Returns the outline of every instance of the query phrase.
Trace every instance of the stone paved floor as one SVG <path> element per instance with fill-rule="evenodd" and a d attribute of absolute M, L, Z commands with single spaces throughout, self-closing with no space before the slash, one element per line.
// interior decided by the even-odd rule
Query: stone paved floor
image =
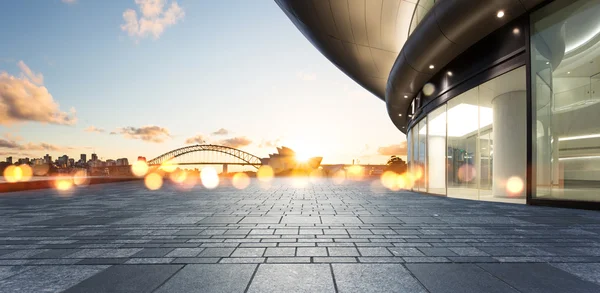
<path fill-rule="evenodd" d="M 97 185 L 61 195 L 51 190 L 5 194 L 0 194 L 0 292 L 184 292 L 600 292 L 600 216 L 599 212 L 460 200 L 402 192 L 386 192 L 370 182 L 353 183 L 336 186 L 325 181 L 299 188 L 291 180 L 279 179 L 267 191 L 254 184 L 242 192 L 226 186 L 210 191 L 198 187 L 186 193 L 168 187 L 156 192 L 146 191 L 139 182 Z"/>

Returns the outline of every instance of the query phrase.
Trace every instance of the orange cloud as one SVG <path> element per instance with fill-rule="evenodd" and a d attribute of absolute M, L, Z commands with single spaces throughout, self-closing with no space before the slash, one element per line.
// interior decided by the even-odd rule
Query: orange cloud
<path fill-rule="evenodd" d="M 407 155 L 407 142 L 405 141 L 399 144 L 384 146 L 378 148 L 378 154 L 381 155 L 389 156 L 393 155 L 402 156 Z"/>
<path fill-rule="evenodd" d="M 212 135 L 228 135 L 229 133 L 229 131 L 227 129 L 221 128 L 220 129 L 212 133 Z"/>
<path fill-rule="evenodd" d="M 199 144 L 203 144 L 207 141 L 206 140 L 204 136 L 199 134 L 193 137 L 188 138 L 185 143 L 188 144 L 195 144 L 193 143 Z"/>
<path fill-rule="evenodd" d="M 124 137 L 132 139 L 137 139 L 149 142 L 160 143 L 171 137 L 168 129 L 157 126 L 151 126 L 135 127 L 126 127 L 118 129 L 119 131 Z"/>
<path fill-rule="evenodd" d="M 93 132 L 104 133 L 105 131 L 105 129 L 94 127 L 96 126 L 90 126 L 83 130 L 86 132 Z"/>
<path fill-rule="evenodd" d="M 34 73 L 23 61 L 19 61 L 17 65 L 22 71 L 20 77 L 16 77 L 4 72 L 0 72 L 0 125 L 7 125 L 29 121 L 54 124 L 71 125 L 75 124 L 77 120 L 75 108 L 71 108 L 68 113 L 60 110 L 59 104 L 55 102 L 52 96 L 43 85 L 43 75 L 40 73 Z"/>
<path fill-rule="evenodd" d="M 253 141 L 251 140 L 246 137 L 235 137 L 233 138 L 225 139 L 220 141 L 219 144 L 230 147 L 234 148 L 238 148 L 250 145 Z"/>

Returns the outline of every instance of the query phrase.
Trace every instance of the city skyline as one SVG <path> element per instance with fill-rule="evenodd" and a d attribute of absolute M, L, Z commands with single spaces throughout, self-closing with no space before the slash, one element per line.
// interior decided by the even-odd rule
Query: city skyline
<path fill-rule="evenodd" d="M 227 4 L 184 1 L 124 1 L 109 3 L 58 0 L 28 5 L 19 2 L 3 4 L 2 33 L 14 41 L 0 44 L 0 83 L 13 91 L 3 90 L 0 102 L 4 108 L 0 122 L 0 157 L 41 157 L 47 153 L 60 154 L 100 153 L 106 158 L 126 157 L 132 162 L 139 156 L 152 158 L 179 147 L 205 142 L 240 148 L 258 156 L 266 156 L 278 146 L 289 146 L 303 156 L 323 156 L 323 163 L 348 163 L 354 160 L 372 164 L 385 163 L 391 155 L 407 156 L 405 137 L 395 129 L 386 114 L 385 104 L 341 72 L 315 49 L 270 0 L 249 3 L 242 1 Z M 17 16 L 24 25 L 13 29 Z"/>

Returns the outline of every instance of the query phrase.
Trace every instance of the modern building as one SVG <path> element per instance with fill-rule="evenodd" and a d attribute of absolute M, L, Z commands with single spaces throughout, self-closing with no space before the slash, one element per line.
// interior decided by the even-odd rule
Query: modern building
<path fill-rule="evenodd" d="M 80 162 L 84 164 L 87 162 L 87 155 L 85 154 L 80 154 Z"/>
<path fill-rule="evenodd" d="M 97 154 L 93 153 L 91 155 L 91 160 L 93 161 L 97 161 L 98 159 L 98 158 Z"/>
<path fill-rule="evenodd" d="M 11 156 L 6 158 L 6 163 L 9 164 L 13 164 L 13 157 Z"/>
<path fill-rule="evenodd" d="M 129 165 L 128 160 L 127 158 L 120 158 L 116 160 L 116 165 L 119 166 L 125 166 Z"/>
<path fill-rule="evenodd" d="M 333 63 L 355 81 L 386 103 L 389 116 L 399 131 L 407 135 L 409 172 L 416 180 L 412 190 L 443 196 L 472 199 L 600 209 L 600 11 L 600 2 L 596 0 L 497 0 L 491 1 L 451 0 L 371 0 L 333 1 L 275 0 L 301 32 Z"/>

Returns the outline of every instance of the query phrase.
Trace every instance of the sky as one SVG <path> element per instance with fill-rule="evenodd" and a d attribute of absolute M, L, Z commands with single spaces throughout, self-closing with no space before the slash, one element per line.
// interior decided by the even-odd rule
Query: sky
<path fill-rule="evenodd" d="M 17 0 L 0 2 L 0 158 L 41 157 L 47 153 L 55 157 L 65 154 L 78 158 L 80 153 L 96 153 L 103 160 L 125 157 L 132 161 L 140 155 L 150 159 L 177 148 L 198 143 L 209 143 L 232 146 L 262 157 L 276 151 L 275 146 L 288 146 L 303 156 L 322 156 L 325 164 L 350 163 L 354 160 L 372 164 L 385 163 L 392 154 L 406 157 L 406 138 L 390 121 L 383 102 L 354 82 L 324 57 L 297 29 L 273 0 L 229 0 L 225 1 L 145 0 L 104 1 L 96 0 Z"/>

